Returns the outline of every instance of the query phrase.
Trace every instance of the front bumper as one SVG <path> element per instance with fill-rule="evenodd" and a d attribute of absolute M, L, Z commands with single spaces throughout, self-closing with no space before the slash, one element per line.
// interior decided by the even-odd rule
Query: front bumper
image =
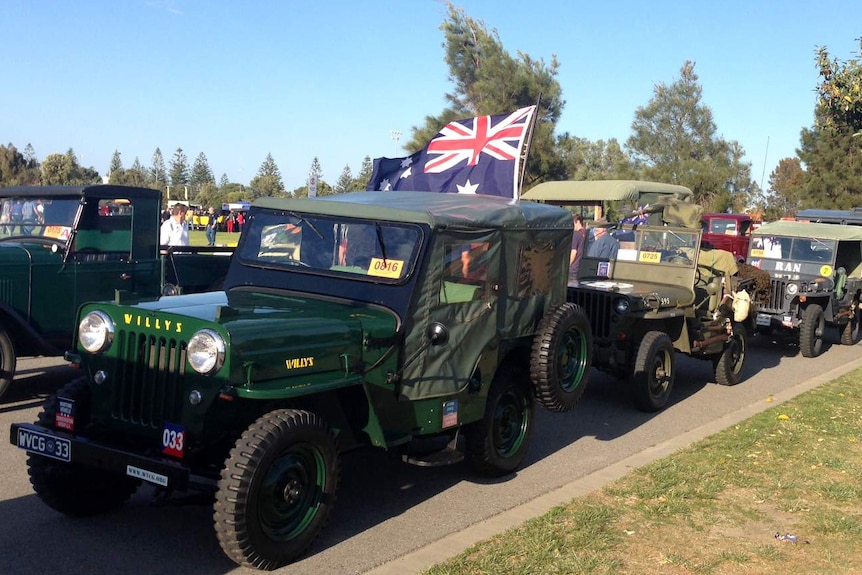
<path fill-rule="evenodd" d="M 143 480 L 165 488 L 184 490 L 190 485 L 192 475 L 189 468 L 177 462 L 166 459 L 149 457 L 107 446 L 91 441 L 86 438 L 32 424 L 20 423 L 12 423 L 10 430 L 10 442 L 17 447 L 29 453 L 51 458 L 69 464 L 98 469 L 107 472 Z"/>

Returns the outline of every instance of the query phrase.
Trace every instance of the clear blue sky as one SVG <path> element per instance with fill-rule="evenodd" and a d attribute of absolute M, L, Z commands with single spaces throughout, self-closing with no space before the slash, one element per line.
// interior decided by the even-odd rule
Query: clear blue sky
<path fill-rule="evenodd" d="M 356 173 L 364 157 L 394 156 L 413 128 L 444 109 L 444 94 L 450 90 L 440 28 L 447 6 L 436 0 L 291 0 L 273 1 L 133 0 L 0 0 L 0 28 L 3 32 L 0 142 L 23 148 L 30 142 L 39 158 L 73 148 L 82 164 L 105 174 L 114 150 L 120 150 L 125 168 L 137 158 L 148 168 L 157 146 L 168 163 L 180 146 L 191 163 L 203 151 L 216 177 L 248 184 L 269 152 L 276 161 L 288 190 L 304 185 L 313 157 L 319 158 L 326 180 L 334 184 L 346 164 Z M 506 51 L 549 60 L 556 53 L 561 65 L 558 77 L 566 104 L 556 130 L 592 140 L 629 137 L 635 110 L 649 102 L 656 83 L 673 83 L 686 59 L 695 61 L 705 104 L 712 109 L 719 136 L 742 144 L 755 181 L 765 183 L 779 159 L 795 155 L 801 128 L 812 125 L 817 75 L 814 47 L 825 44 L 834 58 L 853 58 L 862 32 L 862 10 L 857 0 L 694 1 L 460 0 L 454 3 L 498 32 Z M 392 139 L 391 130 L 403 131 L 400 142 Z"/>

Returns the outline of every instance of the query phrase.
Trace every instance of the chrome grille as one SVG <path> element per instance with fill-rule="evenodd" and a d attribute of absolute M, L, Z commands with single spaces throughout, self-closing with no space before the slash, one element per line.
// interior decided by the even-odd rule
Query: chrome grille
<path fill-rule="evenodd" d="M 613 313 L 613 295 L 604 293 L 584 290 L 568 289 L 568 301 L 580 305 L 588 316 L 590 321 L 593 338 L 598 339 L 609 338 L 611 334 L 611 320 Z"/>
<path fill-rule="evenodd" d="M 182 411 L 183 393 L 183 381 L 185 373 L 187 342 L 159 335 L 130 332 L 120 332 L 116 338 L 120 354 L 119 369 L 112 392 L 111 408 L 113 417 L 137 425 L 162 428 L 164 421 L 178 421 Z"/>

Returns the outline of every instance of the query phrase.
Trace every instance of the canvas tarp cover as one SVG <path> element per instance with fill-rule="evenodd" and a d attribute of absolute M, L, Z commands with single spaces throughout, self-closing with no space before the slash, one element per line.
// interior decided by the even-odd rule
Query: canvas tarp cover
<path fill-rule="evenodd" d="M 780 236 L 842 240 L 862 241 L 862 226 L 854 226 L 837 224 L 801 222 L 781 220 L 765 224 L 753 232 L 753 236 Z"/>
<path fill-rule="evenodd" d="M 663 209 L 662 219 L 664 223 L 670 226 L 678 226 L 693 229 L 700 229 L 703 209 L 700 205 L 682 201 L 671 201 L 666 204 Z"/>
<path fill-rule="evenodd" d="M 557 230 L 537 230 L 527 229 L 514 233 L 495 230 L 468 232 L 447 231 L 438 233 L 434 239 L 425 277 L 420 280 L 422 288 L 407 327 L 404 356 L 408 358 L 418 353 L 416 360 L 406 366 L 402 378 L 402 393 L 411 400 L 455 394 L 468 385 L 478 366 L 487 364 L 487 369 L 480 369 L 483 384 L 489 383 L 505 342 L 527 337 L 531 343 L 536 327 L 548 308 L 564 303 L 572 229 L 564 227 L 571 219 L 567 214 Z M 450 262 L 446 259 L 453 245 L 474 245 L 488 243 L 486 281 L 478 288 L 477 297 L 458 301 L 443 302 L 444 287 L 450 282 Z M 439 322 L 449 330 L 449 341 L 444 345 L 427 347 L 425 329 L 434 322 Z"/>
<path fill-rule="evenodd" d="M 626 201 L 642 205 L 646 203 L 654 202 L 657 197 L 664 195 L 668 195 L 681 199 L 691 198 L 692 193 L 689 188 L 677 185 L 637 180 L 592 180 L 588 181 L 557 181 L 540 183 L 520 196 L 522 200 L 539 201 L 552 203 L 600 201 Z M 643 201 L 646 196 L 650 201 Z"/>

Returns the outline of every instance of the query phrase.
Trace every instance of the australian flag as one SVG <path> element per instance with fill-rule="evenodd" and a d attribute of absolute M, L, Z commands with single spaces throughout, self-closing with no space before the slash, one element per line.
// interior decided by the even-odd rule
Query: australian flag
<path fill-rule="evenodd" d="M 374 160 L 372 177 L 365 189 L 385 191 L 400 190 L 493 195 L 516 199 L 519 195 L 519 182 L 522 163 L 521 151 L 532 127 L 536 106 L 529 106 L 509 114 L 483 116 L 450 122 L 421 150 L 405 158 L 378 158 Z"/>

